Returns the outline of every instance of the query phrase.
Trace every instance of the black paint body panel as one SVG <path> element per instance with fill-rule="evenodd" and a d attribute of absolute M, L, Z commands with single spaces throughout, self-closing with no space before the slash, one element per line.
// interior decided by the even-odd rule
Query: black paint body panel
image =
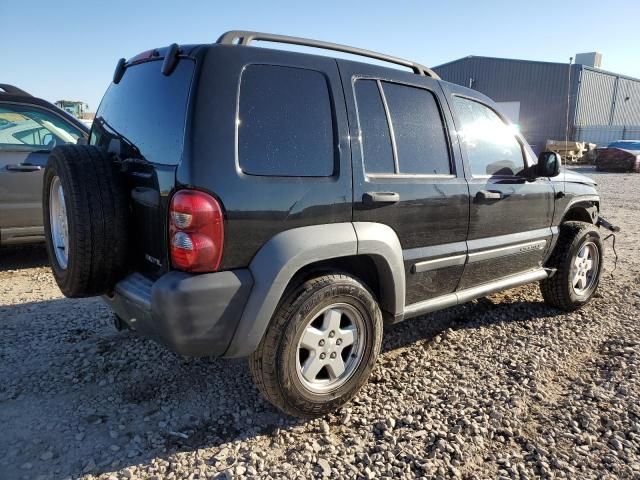
<path fill-rule="evenodd" d="M 247 266 L 259 248 L 277 233 L 290 229 L 310 225 L 351 221 L 351 163 L 348 139 L 348 128 L 341 83 L 335 60 L 327 58 L 260 48 L 215 45 L 209 48 L 203 60 L 202 70 L 195 89 L 192 124 L 187 130 L 185 157 L 177 172 L 177 185 L 190 186 L 209 191 L 222 200 L 225 216 L 225 246 L 220 269 L 229 269 Z M 268 64 L 311 69 L 323 73 L 327 80 L 332 100 L 335 146 L 335 171 L 332 177 L 280 177 L 247 175 L 240 170 L 236 153 L 236 122 L 239 85 L 242 70 L 249 64 Z"/>
<path fill-rule="evenodd" d="M 133 227 L 132 232 L 137 251 L 133 268 L 157 279 L 170 270 L 167 231 L 168 204 L 173 191 L 187 187 L 206 191 L 218 198 L 224 211 L 225 244 L 220 271 L 247 267 L 260 248 L 278 233 L 298 227 L 344 222 L 377 222 L 390 226 L 398 236 L 403 253 L 406 283 L 405 304 L 415 303 L 537 267 L 548 257 L 555 235 L 551 226 L 558 225 L 574 196 L 597 195 L 592 185 L 562 184 L 545 178 L 529 179 L 518 177 L 472 177 L 458 137 L 456 113 L 451 108 L 453 95 L 464 95 L 496 108 L 488 98 L 477 92 L 419 75 L 362 63 L 285 51 L 242 46 L 208 45 L 189 49 L 186 53 L 196 64 L 189 100 L 182 159 L 176 166 L 133 163 L 127 167 L 127 176 L 132 194 Z M 271 65 L 317 71 L 326 79 L 331 105 L 334 145 L 334 169 L 330 176 L 304 177 L 251 175 L 243 172 L 238 157 L 239 102 L 243 72 L 249 65 Z M 401 84 L 430 91 L 436 97 L 445 129 L 452 175 L 369 175 L 364 169 L 357 105 L 353 85 L 359 77 Z M 545 248 L 523 251 L 469 263 L 467 255 L 502 246 L 545 239 Z M 364 202 L 365 194 L 392 192 L 400 197 L 397 203 L 373 204 Z M 453 256 L 461 257 L 463 261 L 432 268 L 414 269 L 416 265 Z M 478 202 L 475 197 L 480 190 L 500 191 L 503 198 L 495 202 Z M 520 135 L 527 168 L 537 161 Z M 144 188 L 157 193 L 158 203 L 149 202 Z M 568 193 L 562 199 L 556 195 L 561 189 Z"/>
<path fill-rule="evenodd" d="M 416 263 L 429 258 L 430 251 L 425 249 L 422 256 L 410 250 L 466 241 L 469 211 L 468 187 L 464 177 L 455 135 L 451 135 L 452 125 L 450 113 L 438 82 L 429 78 L 370 65 L 338 60 L 344 86 L 351 132 L 354 184 L 353 200 L 354 204 L 353 221 L 379 222 L 390 226 L 398 235 L 405 259 L 406 291 L 406 303 L 408 304 L 454 291 L 463 269 L 458 266 L 420 273 L 413 273 L 411 267 Z M 425 89 L 434 94 L 439 104 L 448 135 L 451 170 L 451 176 L 436 176 L 368 175 L 365 170 L 360 141 L 361 136 L 358 125 L 357 105 L 353 84 L 359 78 L 370 78 L 389 81 Z M 393 204 L 369 205 L 363 201 L 363 195 L 368 192 L 393 192 L 399 194 L 400 202 Z"/>

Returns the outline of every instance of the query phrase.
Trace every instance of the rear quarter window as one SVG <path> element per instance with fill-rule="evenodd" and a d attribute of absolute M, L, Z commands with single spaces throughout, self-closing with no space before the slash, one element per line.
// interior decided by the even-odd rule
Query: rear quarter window
<path fill-rule="evenodd" d="M 238 159 L 241 171 L 251 175 L 297 177 L 324 177 L 333 175 L 335 160 L 334 126 L 330 93 L 326 77 L 321 72 L 299 68 L 267 65 L 249 65 L 244 70 L 241 78 L 237 126 L 238 132 Z"/>
<path fill-rule="evenodd" d="M 141 157 L 153 163 L 168 165 L 176 165 L 180 163 L 184 142 L 186 116 L 195 62 L 188 59 L 181 59 L 176 68 L 168 77 L 160 72 L 162 61 L 152 61 L 128 67 L 119 84 L 111 84 L 104 97 L 96 114 L 96 118 L 93 124 L 90 143 L 113 151 L 117 150 L 122 157 Z"/>

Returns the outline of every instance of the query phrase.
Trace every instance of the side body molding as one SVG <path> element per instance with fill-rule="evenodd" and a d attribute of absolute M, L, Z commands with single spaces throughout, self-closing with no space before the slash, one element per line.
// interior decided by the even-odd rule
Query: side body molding
<path fill-rule="evenodd" d="M 256 349 L 264 334 L 289 281 L 300 269 L 315 262 L 340 257 L 359 255 L 368 255 L 373 258 L 379 273 L 383 308 L 393 308 L 390 313 L 402 312 L 404 308 L 404 268 L 402 260 L 402 251 L 397 237 L 390 227 L 373 223 L 357 223 L 345 222 L 296 228 L 279 233 L 266 243 L 257 253 L 249 266 L 254 281 L 253 288 L 229 346 L 223 356 L 232 358 L 248 356 Z M 382 277 L 386 272 L 389 276 Z"/>

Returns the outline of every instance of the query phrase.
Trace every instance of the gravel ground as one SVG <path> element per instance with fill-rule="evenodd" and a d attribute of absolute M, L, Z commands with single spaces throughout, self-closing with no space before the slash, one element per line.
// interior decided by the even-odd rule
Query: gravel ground
<path fill-rule="evenodd" d="M 534 284 L 387 329 L 382 354 L 370 382 L 346 408 L 321 420 L 300 421 L 285 417 L 261 399 L 251 382 L 245 361 L 182 358 L 131 332 L 115 332 L 108 309 L 97 299 L 71 300 L 62 298 L 48 270 L 42 246 L 0 251 L 0 478 L 170 479 L 233 478 L 412 478 L 416 477 L 507 478 L 640 478 L 640 326 L 640 257 L 637 250 L 640 243 L 640 175 L 600 174 L 586 168 L 600 183 L 605 216 L 623 227 L 616 246 L 620 259 L 616 272 L 604 276 L 597 298 L 582 311 L 566 315 L 545 306 Z M 608 248 L 606 269 L 613 270 L 613 254 Z"/>

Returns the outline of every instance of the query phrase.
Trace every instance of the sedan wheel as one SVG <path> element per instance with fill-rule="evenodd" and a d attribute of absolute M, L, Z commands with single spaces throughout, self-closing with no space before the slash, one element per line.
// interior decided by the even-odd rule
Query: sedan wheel
<path fill-rule="evenodd" d="M 64 192 L 60 178 L 56 176 L 52 181 L 49 194 L 49 203 L 50 207 L 49 211 L 51 230 L 51 240 L 57 262 L 61 270 L 67 269 L 68 260 L 69 243 L 68 220 Z"/>

